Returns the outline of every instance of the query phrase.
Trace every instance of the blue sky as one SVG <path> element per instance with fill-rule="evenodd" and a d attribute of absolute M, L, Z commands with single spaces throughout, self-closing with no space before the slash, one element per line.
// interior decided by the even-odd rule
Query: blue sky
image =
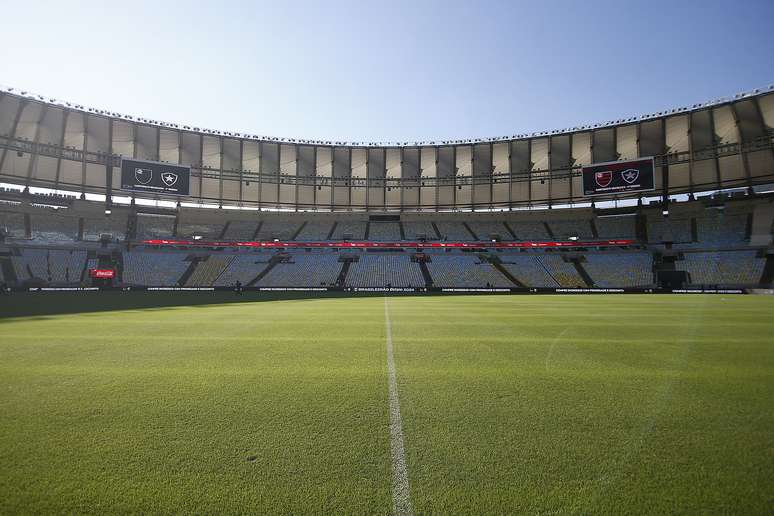
<path fill-rule="evenodd" d="M 5 22 L 0 57 L 0 83 L 63 99 L 155 119 L 254 134 L 321 139 L 404 141 L 495 136 L 559 128 L 635 115 L 705 101 L 774 83 L 774 1 L 598 1 L 532 1 L 524 2 L 469 1 L 313 2 L 12 2 L 3 6 Z"/>

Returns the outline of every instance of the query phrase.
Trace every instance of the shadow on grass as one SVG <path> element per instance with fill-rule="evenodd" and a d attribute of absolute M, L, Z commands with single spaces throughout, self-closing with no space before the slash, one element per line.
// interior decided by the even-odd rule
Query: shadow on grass
<path fill-rule="evenodd" d="M 142 309 L 161 309 L 179 307 L 202 307 L 209 305 L 251 303 L 273 301 L 347 298 L 355 295 L 345 292 L 245 292 L 240 296 L 233 292 L 220 291 L 194 292 L 158 292 L 138 291 L 136 292 L 48 292 L 18 293 L 0 296 L 0 324 L 6 319 L 24 317 L 45 320 L 46 316 Z M 385 293 L 358 293 L 356 297 L 381 297 Z"/>

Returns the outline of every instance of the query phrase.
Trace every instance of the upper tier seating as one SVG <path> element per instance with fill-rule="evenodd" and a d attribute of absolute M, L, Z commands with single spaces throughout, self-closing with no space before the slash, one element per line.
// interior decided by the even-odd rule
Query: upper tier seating
<path fill-rule="evenodd" d="M 366 222 L 362 221 L 340 221 L 336 226 L 335 230 L 332 236 L 332 240 L 343 240 L 345 235 L 351 235 L 351 240 L 363 240 L 365 237 Z"/>
<path fill-rule="evenodd" d="M 176 237 L 180 238 L 189 239 L 195 236 L 199 236 L 206 240 L 218 240 L 223 230 L 223 225 L 215 223 L 214 224 L 196 223 L 185 223 L 181 222 L 178 226 L 176 234 Z"/>
<path fill-rule="evenodd" d="M 595 220 L 595 224 L 598 232 L 598 237 L 604 239 L 615 239 L 619 238 L 632 239 L 636 238 L 636 216 L 620 216 L 618 217 L 600 217 Z"/>
<path fill-rule="evenodd" d="M 111 235 L 111 240 L 125 240 L 126 236 L 127 218 L 125 213 L 117 213 L 115 212 L 110 215 L 97 215 L 84 217 L 83 222 L 83 240 L 88 241 L 99 241 L 103 234 Z"/>
<path fill-rule="evenodd" d="M 228 223 L 228 226 L 224 234 L 223 239 L 227 241 L 252 241 L 258 226 L 258 221 L 233 220 Z"/>
<path fill-rule="evenodd" d="M 550 221 L 549 224 L 555 238 L 561 240 L 566 240 L 570 237 L 577 237 L 581 239 L 594 239 L 590 221 L 586 219 L 577 219 L 575 220 L 560 220 Z"/>
<path fill-rule="evenodd" d="M 708 210 L 700 217 L 696 218 L 699 243 L 720 246 L 726 245 L 729 246 L 744 244 L 746 241 L 746 231 L 748 216 L 747 214 L 726 214 L 721 211 L 715 210 Z"/>
<path fill-rule="evenodd" d="M 146 239 L 171 239 L 173 235 L 175 216 L 167 216 L 143 214 L 137 214 L 137 237 L 139 240 Z"/>
<path fill-rule="evenodd" d="M 651 243 L 670 242 L 681 243 L 688 243 L 692 241 L 691 224 L 691 219 L 686 217 L 664 217 L 660 214 L 650 214 L 647 218 L 648 241 Z"/>
<path fill-rule="evenodd" d="M 78 239 L 78 233 L 79 221 L 78 217 L 61 214 L 56 211 L 35 213 L 31 217 L 32 238 L 37 241 L 44 242 L 71 242 Z"/>
<path fill-rule="evenodd" d="M 468 223 L 468 227 L 477 235 L 477 239 L 481 241 L 489 241 L 495 235 L 499 236 L 499 239 L 503 241 L 508 241 L 513 240 L 513 238 L 505 226 L 502 221 L 472 221 Z"/>
<path fill-rule="evenodd" d="M 296 238 L 299 241 L 321 241 L 326 240 L 334 223 L 333 221 L 309 221 L 304 226 Z"/>
<path fill-rule="evenodd" d="M 26 234 L 25 227 L 24 216 L 23 214 L 11 211 L 0 211 L 0 228 L 6 232 L 9 237 L 19 239 L 24 239 Z"/>
<path fill-rule="evenodd" d="M 391 254 L 365 253 L 358 261 L 351 264 L 346 279 L 346 285 L 358 287 L 384 287 L 389 285 L 393 287 L 424 287 L 425 283 L 419 264 L 411 261 L 411 256 L 403 254 Z"/>
<path fill-rule="evenodd" d="M 257 236 L 257 240 L 266 241 L 277 239 L 284 241 L 288 241 L 292 240 L 294 235 L 302 224 L 299 222 L 291 222 L 283 221 L 265 220 L 261 226 Z"/>
<path fill-rule="evenodd" d="M 465 227 L 462 222 L 450 221 L 439 221 L 435 224 L 443 239 L 450 241 L 472 241 L 476 240 Z"/>
<path fill-rule="evenodd" d="M 522 222 L 510 222 L 509 225 L 515 234 L 518 240 L 523 241 L 543 241 L 550 240 L 551 238 L 545 226 L 542 222 L 532 221 L 526 221 Z"/>
<path fill-rule="evenodd" d="M 421 235 L 428 240 L 437 240 L 437 236 L 431 222 L 425 221 L 409 221 L 402 223 L 406 239 L 411 240 L 418 240 Z"/>
<path fill-rule="evenodd" d="M 368 240 L 373 241 L 397 241 L 401 240 L 400 227 L 397 222 L 370 222 L 369 229 Z"/>

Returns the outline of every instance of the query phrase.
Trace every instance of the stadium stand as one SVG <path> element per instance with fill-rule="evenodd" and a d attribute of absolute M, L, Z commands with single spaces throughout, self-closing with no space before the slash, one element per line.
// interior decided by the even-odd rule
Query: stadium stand
<path fill-rule="evenodd" d="M 358 287 L 425 287 L 425 282 L 419 265 L 411 261 L 411 256 L 403 254 L 391 254 L 387 255 L 374 253 L 365 253 L 359 261 L 352 263 L 346 278 L 346 285 Z"/>
<path fill-rule="evenodd" d="M 11 257 L 17 278 L 21 281 L 35 279 L 42 280 L 53 285 L 67 285 L 79 283 L 86 264 L 86 251 L 72 250 L 40 249 L 34 248 L 32 249 L 22 249 L 20 255 Z"/>
<path fill-rule="evenodd" d="M 232 220 L 228 222 L 223 238 L 225 241 L 248 241 L 252 240 L 258 227 L 258 221 Z"/>
<path fill-rule="evenodd" d="M 327 240 L 329 234 L 333 226 L 334 222 L 332 221 L 310 221 L 305 224 L 296 238 L 296 240 L 303 241 L 322 241 Z"/>
<path fill-rule="evenodd" d="M 32 235 L 33 240 L 41 242 L 71 242 L 78 239 L 78 230 L 79 222 L 77 217 L 61 214 L 54 210 L 37 211 L 31 218 Z"/>
<path fill-rule="evenodd" d="M 538 257 L 560 287 L 571 288 L 582 288 L 587 286 L 585 282 L 572 263 L 565 261 L 563 257 L 558 255 L 547 253 Z"/>
<path fill-rule="evenodd" d="M 368 240 L 375 241 L 401 241 L 400 227 L 397 222 L 375 222 L 371 221 L 369 225 L 369 229 Z"/>
<path fill-rule="evenodd" d="M 554 238 L 562 240 L 566 240 L 570 237 L 576 237 L 584 239 L 592 239 L 594 237 L 589 219 L 575 219 L 573 220 L 557 220 L 549 222 L 550 227 Z"/>
<path fill-rule="evenodd" d="M 195 235 L 204 238 L 202 239 L 214 240 L 218 239 L 223 229 L 223 225 L 217 224 L 191 223 L 179 223 L 175 237 L 192 239 Z"/>
<path fill-rule="evenodd" d="M 543 223 L 535 221 L 521 221 L 519 222 L 511 222 L 509 225 L 515 234 L 517 239 L 522 241 L 529 240 L 545 241 L 552 239 Z"/>
<path fill-rule="evenodd" d="M 504 268 L 525 285 L 529 287 L 548 288 L 555 288 L 559 286 L 535 253 L 519 253 L 517 254 L 510 254 L 502 258 L 501 264 Z"/>
<path fill-rule="evenodd" d="M 123 281 L 125 285 L 148 286 L 174 286 L 189 266 L 189 262 L 185 261 L 186 254 L 178 252 L 159 252 L 133 251 L 123 253 Z"/>
<path fill-rule="evenodd" d="M 594 281 L 594 286 L 606 288 L 625 287 L 649 287 L 654 285 L 652 266 L 652 256 L 648 253 L 636 252 L 634 253 L 592 253 L 585 256 L 584 267 Z"/>
<path fill-rule="evenodd" d="M 280 262 L 273 266 L 269 272 L 257 282 L 257 286 L 268 287 L 294 287 L 332 285 L 335 283 L 341 267 L 336 253 L 324 252 L 320 253 L 290 253 L 287 261 Z"/>
<path fill-rule="evenodd" d="M 99 241 L 102 235 L 110 235 L 110 240 L 125 240 L 126 236 L 127 218 L 126 213 L 117 213 L 115 212 L 110 215 L 99 215 L 87 216 L 83 218 L 83 241 Z"/>
<path fill-rule="evenodd" d="M 169 239 L 173 237 L 174 224 L 175 218 L 172 216 L 166 216 L 137 213 L 137 239 Z"/>
<path fill-rule="evenodd" d="M 688 243 L 692 242 L 691 218 L 685 217 L 665 217 L 658 213 L 652 213 L 647 215 L 647 221 L 648 241 L 651 243 L 672 242 L 679 243 Z"/>
<path fill-rule="evenodd" d="M 402 223 L 404 228 L 404 234 L 407 239 L 412 240 L 417 240 L 421 237 L 430 240 L 437 240 L 437 236 L 431 222 L 423 221 L 407 221 Z"/>
<path fill-rule="evenodd" d="M 476 234 L 478 240 L 483 241 L 488 241 L 496 234 L 501 241 L 508 241 L 513 240 L 513 238 L 505 226 L 502 221 L 473 221 L 468 223 L 468 227 Z"/>
<path fill-rule="evenodd" d="M 212 286 L 215 282 L 229 265 L 235 256 L 228 254 L 213 254 L 198 263 L 192 274 L 186 279 L 185 286 Z"/>
<path fill-rule="evenodd" d="M 676 263 L 677 270 L 688 271 L 690 278 L 690 283 L 694 285 L 754 285 L 759 282 L 765 265 L 765 259 L 759 258 L 756 251 L 723 251 L 721 252 L 686 252 L 683 260 Z"/>
<path fill-rule="evenodd" d="M 26 236 L 24 216 L 23 214 L 9 211 L 0 211 L 0 227 L 10 238 L 19 239 L 24 239 Z"/>
<path fill-rule="evenodd" d="M 595 223 L 599 238 L 608 239 L 624 238 L 631 239 L 636 238 L 636 221 L 634 216 L 617 216 L 615 217 L 599 217 L 595 219 Z"/>
<path fill-rule="evenodd" d="M 344 235 L 351 235 L 351 239 L 356 240 L 363 240 L 365 237 L 366 223 L 362 221 L 342 221 L 337 224 L 332 237 L 333 240 L 344 240 Z"/>
<path fill-rule="evenodd" d="M 746 240 L 746 227 L 749 214 L 726 214 L 717 210 L 708 210 L 700 217 L 696 217 L 699 242 L 703 244 L 708 244 L 716 246 L 733 245 L 744 243 Z"/>
<path fill-rule="evenodd" d="M 479 257 L 468 255 L 440 255 L 432 257 L 432 261 L 428 262 L 427 266 L 432 278 L 434 287 L 466 287 L 470 288 L 483 287 L 488 284 L 493 287 L 513 287 L 510 281 L 493 267 L 490 263 L 480 261 Z"/>
<path fill-rule="evenodd" d="M 233 286 L 238 282 L 246 286 L 251 281 L 262 271 L 267 267 L 268 262 L 268 258 L 259 254 L 252 253 L 241 255 L 236 255 L 225 269 L 213 283 L 214 286 Z"/>
<path fill-rule="evenodd" d="M 442 237 L 440 238 L 451 241 L 473 241 L 477 239 L 466 229 L 462 222 L 448 221 L 439 221 L 435 223 Z"/>
<path fill-rule="evenodd" d="M 262 240 L 260 241 L 278 239 L 284 241 L 288 241 L 292 240 L 294 235 L 298 230 L 300 226 L 299 222 L 280 221 L 270 220 L 265 220 L 261 225 L 256 240 Z"/>

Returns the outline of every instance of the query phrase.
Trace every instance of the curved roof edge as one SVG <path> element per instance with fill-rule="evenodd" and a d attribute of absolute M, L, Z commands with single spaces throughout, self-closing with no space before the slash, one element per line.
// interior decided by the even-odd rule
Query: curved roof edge
<path fill-rule="evenodd" d="M 685 107 L 673 108 L 653 113 L 568 128 L 502 136 L 453 140 L 434 140 L 407 142 L 369 142 L 322 140 L 258 135 L 210 129 L 160 121 L 137 116 L 123 114 L 109 110 L 85 106 L 80 104 L 60 100 L 55 98 L 0 84 L 0 93 L 6 93 L 57 106 L 90 114 L 99 115 L 166 128 L 243 139 L 277 143 L 316 145 L 325 146 L 368 147 L 409 147 L 487 143 L 501 142 L 584 131 L 650 120 L 681 113 L 687 113 L 751 97 L 755 97 L 774 92 L 774 83 L 765 88 L 758 88 L 745 92 L 740 92 L 731 97 L 723 97 Z"/>

